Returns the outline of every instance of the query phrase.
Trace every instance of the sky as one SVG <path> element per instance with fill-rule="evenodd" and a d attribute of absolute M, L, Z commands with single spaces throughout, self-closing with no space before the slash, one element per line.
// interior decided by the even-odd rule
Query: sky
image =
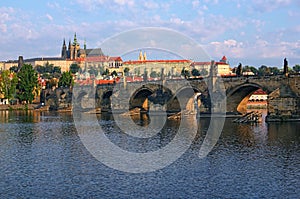
<path fill-rule="evenodd" d="M 60 56 L 63 39 L 72 40 L 75 32 L 82 47 L 85 40 L 88 48 L 101 48 L 102 42 L 115 35 L 132 30 L 146 27 L 165 28 L 176 31 L 194 40 L 206 51 L 210 58 L 219 61 L 225 54 L 231 66 L 235 67 L 239 63 L 258 67 L 262 65 L 283 67 L 283 58 L 287 58 L 291 67 L 300 63 L 300 0 L 193 0 L 168 0 L 164 1 L 152 0 L 145 1 L 131 0 L 75 0 L 71 1 L 59 0 L 50 1 L 44 0 L 1 0 L 0 7 L 0 60 L 4 61 L 17 59 L 21 55 L 25 58 Z"/>

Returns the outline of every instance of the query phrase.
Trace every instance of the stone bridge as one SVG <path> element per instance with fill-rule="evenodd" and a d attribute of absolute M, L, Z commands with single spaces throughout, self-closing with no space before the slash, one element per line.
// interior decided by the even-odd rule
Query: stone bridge
<path fill-rule="evenodd" d="M 246 109 L 246 103 L 253 92 L 260 88 L 267 92 L 269 96 L 268 103 L 268 113 L 270 118 L 282 118 L 282 116 L 290 118 L 299 117 L 300 113 L 300 76 L 281 76 L 255 77 L 234 77 L 230 78 L 212 77 L 201 79 L 177 80 L 122 83 L 108 85 L 104 85 L 76 87 L 73 90 L 73 105 L 76 104 L 81 107 L 90 108 L 94 107 L 99 108 L 103 111 L 118 110 L 128 110 L 138 108 L 142 111 L 157 110 L 165 110 L 168 112 L 177 112 L 186 109 L 192 111 L 197 111 L 205 113 L 218 112 L 218 101 L 226 101 L 226 112 L 235 114 L 240 113 L 244 113 Z M 65 91 L 56 92 L 57 95 L 56 99 L 66 102 L 59 95 L 61 93 L 65 95 L 70 93 Z M 221 93 L 218 100 L 213 101 L 211 97 L 216 93 Z M 60 102 L 55 103 L 60 105 Z"/>

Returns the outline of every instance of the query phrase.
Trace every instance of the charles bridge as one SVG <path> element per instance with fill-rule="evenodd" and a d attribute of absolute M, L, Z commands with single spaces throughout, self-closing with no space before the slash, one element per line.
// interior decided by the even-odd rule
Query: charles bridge
<path fill-rule="evenodd" d="M 286 76 L 282 74 L 277 76 L 272 76 L 256 77 L 258 76 L 222 78 L 216 76 L 207 78 L 195 79 L 163 80 L 138 82 L 109 84 L 104 85 L 76 86 L 71 90 L 70 88 L 61 88 L 44 90 L 41 99 L 47 105 L 52 109 L 56 110 L 72 106 L 84 110 L 99 109 L 102 111 L 126 111 L 137 108 L 144 112 L 153 111 L 159 111 L 163 110 L 169 113 L 175 113 L 183 110 L 196 111 L 200 113 L 211 113 L 222 112 L 222 106 L 226 105 L 224 112 L 232 114 L 245 113 L 246 109 L 246 103 L 253 92 L 260 88 L 267 92 L 268 96 L 268 117 L 270 121 L 273 120 L 277 121 L 298 119 L 300 116 L 300 76 L 294 75 Z"/>

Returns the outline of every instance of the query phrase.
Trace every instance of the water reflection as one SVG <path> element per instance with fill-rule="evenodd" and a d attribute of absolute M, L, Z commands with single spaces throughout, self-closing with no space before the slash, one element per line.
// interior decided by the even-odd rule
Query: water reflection
<path fill-rule="evenodd" d="M 85 148 L 78 136 L 70 113 L 32 112 L 17 112 L 1 111 L 0 116 L 0 191 L 1 198 L 154 198 L 293 198 L 299 198 L 300 170 L 300 123 L 275 123 L 250 125 L 233 123 L 231 119 L 226 119 L 222 134 L 217 144 L 205 159 L 199 159 L 197 155 L 210 123 L 210 118 L 198 118 L 198 133 L 190 149 L 181 157 L 171 165 L 159 171 L 143 174 L 130 174 L 117 171 L 105 166 L 94 158 Z M 162 131 L 152 138 L 148 139 L 137 139 L 123 133 L 115 124 L 112 115 L 108 114 L 97 115 L 99 123 L 90 125 L 102 125 L 107 135 L 114 143 L 127 150 L 137 152 L 156 150 L 164 146 L 172 140 L 180 123 L 175 120 L 168 120 Z M 145 125 L 159 119 L 159 115 L 157 118 L 138 117 L 135 121 L 140 125 Z"/>

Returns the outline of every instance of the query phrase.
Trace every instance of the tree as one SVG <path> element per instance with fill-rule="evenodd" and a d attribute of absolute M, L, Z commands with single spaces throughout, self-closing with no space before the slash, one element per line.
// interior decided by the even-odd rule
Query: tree
<path fill-rule="evenodd" d="M 208 71 L 206 69 L 202 69 L 200 73 L 201 76 L 207 76 L 208 75 Z"/>
<path fill-rule="evenodd" d="M 51 73 L 53 73 L 54 65 L 53 64 L 49 64 L 49 62 L 46 62 L 45 67 L 45 73 L 53 74 Z"/>
<path fill-rule="evenodd" d="M 127 77 L 129 74 L 130 69 L 127 67 L 125 67 L 124 69 L 124 73 Z"/>
<path fill-rule="evenodd" d="M 268 66 L 262 65 L 258 70 L 258 75 L 261 76 L 270 75 L 270 68 L 266 67 Z"/>
<path fill-rule="evenodd" d="M 293 69 L 296 73 L 299 73 L 300 71 L 300 64 L 299 66 L 298 64 L 294 66 Z"/>
<path fill-rule="evenodd" d="M 13 99 L 16 92 L 16 88 L 18 81 L 18 79 L 15 73 L 11 73 L 9 70 L 3 70 L 0 77 L 0 91 L 3 93 L 4 97 L 5 98 L 9 100 Z"/>
<path fill-rule="evenodd" d="M 40 74 L 44 74 L 45 72 L 45 67 L 40 65 L 37 65 L 35 68 L 36 71 Z"/>
<path fill-rule="evenodd" d="M 12 68 L 11 66 L 9 70 L 12 72 L 17 73 L 18 71 L 18 66 L 12 66 Z"/>
<path fill-rule="evenodd" d="M 90 67 L 88 71 L 89 74 L 94 74 L 96 77 L 98 74 L 98 70 L 94 69 L 96 68 Z"/>
<path fill-rule="evenodd" d="M 56 73 L 61 74 L 61 67 L 57 66 L 54 66 L 53 69 L 53 73 Z"/>
<path fill-rule="evenodd" d="M 183 67 L 181 73 L 181 75 L 185 77 L 186 78 L 190 77 L 190 73 L 189 70 L 188 70 Z"/>
<path fill-rule="evenodd" d="M 118 76 L 118 73 L 114 70 L 111 74 L 111 76 L 116 77 Z"/>
<path fill-rule="evenodd" d="M 104 76 L 110 75 L 109 74 L 109 70 L 107 69 L 106 68 L 102 74 Z"/>
<path fill-rule="evenodd" d="M 191 73 L 193 76 L 200 76 L 200 73 L 198 69 L 194 68 Z"/>
<path fill-rule="evenodd" d="M 36 71 L 33 68 L 31 64 L 24 64 L 21 68 L 17 75 L 19 79 L 18 88 L 18 97 L 20 100 L 21 101 L 26 101 L 27 104 L 32 102 L 35 96 L 34 90 L 35 91 L 37 91 L 38 83 L 38 79 Z"/>
<path fill-rule="evenodd" d="M 67 71 L 69 72 L 63 72 L 62 75 L 59 80 L 58 85 L 60 87 L 69 87 L 73 85 L 74 83 L 73 77 L 71 71 Z"/>
<path fill-rule="evenodd" d="M 77 73 L 79 71 L 80 67 L 79 68 L 78 64 L 71 64 L 70 67 L 70 72 L 73 74 Z"/>
<path fill-rule="evenodd" d="M 157 78 L 159 75 L 156 71 L 152 71 L 150 74 L 150 77 L 153 78 Z"/>
<path fill-rule="evenodd" d="M 280 70 L 276 67 L 270 67 L 269 70 L 270 68 L 270 72 L 272 75 L 276 75 L 280 74 Z"/>
<path fill-rule="evenodd" d="M 242 71 L 245 72 L 254 72 L 252 73 L 256 75 L 257 73 L 258 75 L 258 69 L 253 66 L 249 66 L 248 65 L 244 66 Z"/>

